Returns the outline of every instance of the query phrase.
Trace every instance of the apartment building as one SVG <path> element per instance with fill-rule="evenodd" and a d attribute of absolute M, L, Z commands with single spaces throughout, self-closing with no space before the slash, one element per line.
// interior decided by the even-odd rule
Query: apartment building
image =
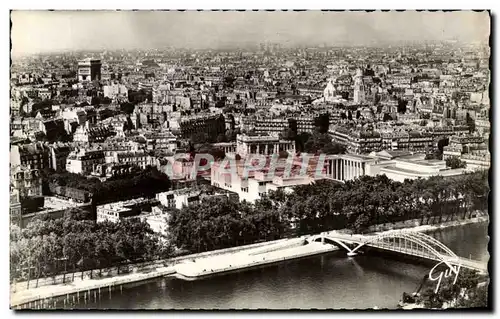
<path fill-rule="evenodd" d="M 32 196 L 42 196 L 42 178 L 39 170 L 20 166 L 17 166 L 12 169 L 11 174 L 11 183 L 12 187 L 16 189 L 18 193 L 21 198 Z"/>
<path fill-rule="evenodd" d="M 27 168 L 43 170 L 43 169 L 50 168 L 49 153 L 49 148 L 46 144 L 40 143 L 30 143 L 32 144 L 16 145 L 12 145 L 10 153 L 10 162 L 12 167 L 19 166 L 27 167 Z"/>
<path fill-rule="evenodd" d="M 156 199 L 165 207 L 181 209 L 182 207 L 191 205 L 199 203 L 201 199 L 201 191 L 185 188 L 187 189 L 182 189 L 174 190 L 166 192 L 158 193 L 156 195 Z"/>
<path fill-rule="evenodd" d="M 105 164 L 105 156 L 104 151 L 100 150 L 94 150 L 76 149 L 69 154 L 66 161 L 66 170 L 71 173 L 87 175 L 91 174 L 95 169 L 98 164 Z"/>

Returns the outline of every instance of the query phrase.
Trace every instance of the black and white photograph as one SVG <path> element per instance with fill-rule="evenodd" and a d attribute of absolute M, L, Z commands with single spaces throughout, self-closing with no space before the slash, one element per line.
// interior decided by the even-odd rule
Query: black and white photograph
<path fill-rule="evenodd" d="M 425 11 L 231 10 L 10 10 L 9 157 L 9 263 L 10 310 L 50 310 L 414 310 L 491 309 L 491 180 L 491 44 L 492 12 L 485 10 Z"/>

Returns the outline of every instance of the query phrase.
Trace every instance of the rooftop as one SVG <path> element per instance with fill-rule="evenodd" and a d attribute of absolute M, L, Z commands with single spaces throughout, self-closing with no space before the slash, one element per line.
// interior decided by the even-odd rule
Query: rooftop
<path fill-rule="evenodd" d="M 44 205 L 42 209 L 36 212 L 29 214 L 23 215 L 23 217 L 29 217 L 34 216 L 41 213 L 49 213 L 51 212 L 63 210 L 71 208 L 81 207 L 91 205 L 88 203 L 79 203 L 66 200 L 55 197 L 48 196 L 44 196 L 45 200 L 44 201 Z"/>
<path fill-rule="evenodd" d="M 463 174 L 465 170 L 463 169 L 453 169 L 441 170 L 434 173 L 417 171 L 415 170 L 406 169 L 394 166 L 387 166 L 382 168 L 381 169 L 381 173 L 384 172 L 391 172 L 397 174 L 412 175 L 415 177 L 421 177 L 423 178 L 431 176 L 452 176 L 459 175 Z"/>
<path fill-rule="evenodd" d="M 128 207 L 139 204 L 143 204 L 147 203 L 152 202 L 152 200 L 147 198 L 135 198 L 137 199 L 133 199 L 119 202 L 115 202 L 103 205 L 101 205 L 97 206 L 97 209 L 103 209 L 116 211 L 116 212 L 128 210 L 127 206 Z"/>

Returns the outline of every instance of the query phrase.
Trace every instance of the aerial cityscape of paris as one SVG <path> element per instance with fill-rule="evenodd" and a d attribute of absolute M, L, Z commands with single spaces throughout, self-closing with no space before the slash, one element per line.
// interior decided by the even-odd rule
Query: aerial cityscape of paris
<path fill-rule="evenodd" d="M 11 10 L 10 57 L 10 309 L 17 310 L 200 310 L 255 309 L 272 310 L 491 309 L 489 253 L 491 92 L 490 49 L 491 12 L 485 11 L 236 11 L 117 11 Z"/>

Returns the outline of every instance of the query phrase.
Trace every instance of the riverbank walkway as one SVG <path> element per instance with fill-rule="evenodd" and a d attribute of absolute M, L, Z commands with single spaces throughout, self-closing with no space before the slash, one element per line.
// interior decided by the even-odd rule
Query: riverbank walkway
<path fill-rule="evenodd" d="M 32 309 L 36 307 L 40 304 L 46 303 L 47 299 L 69 295 L 80 294 L 82 299 L 85 298 L 89 299 L 105 290 L 110 290 L 114 287 L 133 282 L 143 281 L 175 273 L 174 266 L 162 267 L 146 272 L 140 272 L 104 278 L 75 281 L 64 284 L 44 286 L 25 290 L 14 293 L 11 293 L 11 298 L 10 303 L 11 307 L 18 309 Z"/>
<path fill-rule="evenodd" d="M 314 242 L 314 243 L 305 244 L 305 239 L 295 239 L 285 245 L 275 245 L 263 248 L 243 251 L 235 254 L 216 256 L 193 262 L 182 263 L 175 266 L 176 275 L 184 279 L 196 279 L 217 274 L 270 264 L 298 258 L 316 255 L 338 250 L 337 247 Z"/>

